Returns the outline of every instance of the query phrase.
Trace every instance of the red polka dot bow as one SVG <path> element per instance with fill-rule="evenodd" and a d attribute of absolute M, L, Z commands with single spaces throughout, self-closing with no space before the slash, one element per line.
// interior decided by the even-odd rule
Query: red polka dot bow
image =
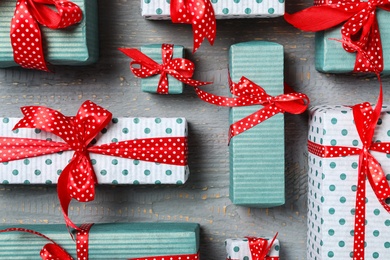
<path fill-rule="evenodd" d="M 138 77 L 143 78 L 150 77 L 155 75 L 160 74 L 160 79 L 157 88 L 157 93 L 162 94 L 168 94 L 169 84 L 167 74 L 171 75 L 176 79 L 188 85 L 196 87 L 211 84 L 211 82 L 204 82 L 191 79 L 193 75 L 195 69 L 195 65 L 190 60 L 179 58 L 172 59 L 173 55 L 173 44 L 162 44 L 162 64 L 159 64 L 138 50 L 130 48 L 120 48 L 119 50 L 134 60 L 130 64 L 130 68 L 134 75 Z M 139 65 L 139 68 L 134 67 L 134 65 Z"/>
<path fill-rule="evenodd" d="M 214 10 L 210 0 L 170 0 L 170 13 L 171 19 L 173 23 L 179 23 L 192 24 L 193 34 L 194 39 L 193 40 L 193 53 L 198 49 L 205 38 L 207 38 L 210 44 L 213 45 L 216 35 L 216 20 Z"/>
<path fill-rule="evenodd" d="M 279 95 L 275 97 L 268 95 L 264 89 L 245 77 L 242 77 L 238 83 L 233 83 L 229 77 L 230 92 L 236 97 L 224 97 L 211 94 L 204 91 L 198 88 L 195 88 L 197 95 L 204 101 L 218 106 L 235 107 L 259 105 L 264 107 L 250 115 L 232 124 L 229 130 L 229 140 L 235 136 L 257 125 L 278 113 L 288 112 L 294 114 L 299 114 L 304 112 L 307 108 L 309 104 L 309 98 L 304 94 L 295 92 L 289 87 L 285 85 L 286 94 Z"/>
<path fill-rule="evenodd" d="M 255 237 L 247 237 L 251 254 L 252 260 L 279 260 L 279 256 L 271 256 L 269 255 L 273 244 L 278 234 L 278 232 L 271 241 L 270 243 L 267 239 Z"/>
<path fill-rule="evenodd" d="M 41 70 L 45 71 L 49 71 L 47 64 L 44 58 L 44 49 L 41 31 L 39 25 L 40 24 L 54 30 L 68 27 L 81 21 L 82 17 L 82 11 L 77 5 L 67 0 L 18 0 L 16 6 L 14 15 L 11 22 L 10 38 L 15 62 L 24 68 Z M 59 11 L 57 12 L 49 6 L 54 6 Z"/>
<path fill-rule="evenodd" d="M 324 158 L 341 157 L 355 155 L 359 156 L 358 180 L 356 196 L 355 211 L 354 241 L 353 260 L 364 259 L 365 224 L 366 214 L 365 204 L 366 190 L 366 180 L 367 178 L 376 196 L 384 209 L 390 213 L 390 206 L 385 202 L 390 196 L 390 186 L 383 171 L 380 164 L 369 151 L 375 151 L 390 154 L 390 142 L 373 142 L 375 128 L 381 112 L 383 96 L 381 86 L 380 93 L 376 107 L 373 109 L 369 103 L 358 104 L 352 107 L 353 115 L 356 128 L 363 145 L 362 148 L 338 146 L 326 146 L 308 141 L 308 148 L 309 152 L 316 155 Z"/>
<path fill-rule="evenodd" d="M 383 57 L 383 53 L 379 28 L 376 16 L 377 7 L 390 12 L 390 0 L 370 0 L 366 1 L 354 0 L 345 1 L 339 0 L 334 2 L 331 0 L 317 0 L 314 6 L 306 9 L 294 14 L 285 14 L 285 20 L 300 29 L 308 31 L 320 31 L 329 29 L 345 22 L 341 30 L 344 49 L 349 52 L 357 52 L 354 70 L 356 72 L 376 72 L 372 66 L 367 66 L 366 58 L 370 59 L 370 63 L 375 65 L 382 72 L 384 66 Z M 354 48 L 350 45 L 355 45 L 360 48 Z"/>
<path fill-rule="evenodd" d="M 122 141 L 108 144 L 92 145 L 93 140 L 111 121 L 112 113 L 90 101 L 86 101 L 82 105 L 76 116 L 72 117 L 65 116 L 59 112 L 49 108 L 38 106 L 22 107 L 24 118 L 19 121 L 14 128 L 34 128 L 51 133 L 63 139 L 64 143 L 37 139 L 0 137 L 0 162 L 5 162 L 56 153 L 56 152 L 73 150 L 74 154 L 71 160 L 61 173 L 58 180 L 57 191 L 66 224 L 73 228 L 79 229 L 68 217 L 68 208 L 72 198 L 82 202 L 88 202 L 94 199 L 95 192 L 94 187 L 97 182 L 93 167 L 88 153 L 93 153 L 114 156 L 131 159 L 183 166 L 187 164 L 187 137 L 166 137 L 148 138 Z"/>

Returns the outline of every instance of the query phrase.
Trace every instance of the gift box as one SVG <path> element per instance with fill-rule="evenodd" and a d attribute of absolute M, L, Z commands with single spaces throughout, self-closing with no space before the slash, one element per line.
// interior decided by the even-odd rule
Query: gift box
<path fill-rule="evenodd" d="M 243 238 L 238 238 L 226 239 L 225 244 L 227 255 L 226 259 L 230 260 L 250 260 L 261 259 L 259 258 L 252 258 L 251 248 L 250 247 L 250 243 L 247 237 Z M 267 256 L 264 260 L 278 260 L 279 258 L 280 245 L 278 239 L 275 239 L 272 244 L 270 249 L 268 251 Z M 272 240 L 272 238 L 261 237 L 260 239 L 266 240 L 269 244 Z M 258 239 L 260 238 L 255 238 Z"/>
<path fill-rule="evenodd" d="M 93 224 L 89 232 L 88 247 L 89 259 L 127 259 L 141 257 L 145 257 L 167 255 L 178 255 L 197 254 L 199 249 L 199 224 L 191 223 L 117 223 L 113 224 Z M 26 259 L 30 260 L 37 259 L 41 259 L 39 253 L 41 249 L 47 241 L 41 237 L 29 233 L 21 232 L 6 232 L 0 234 L 0 243 L 2 246 L 0 252 L 0 259 Z M 17 227 L 36 231 L 48 237 L 64 249 L 69 254 L 74 257 L 76 256 L 76 242 L 72 240 L 65 225 L 47 224 L 48 225 L 39 224 L 37 225 L 23 225 Z M 80 238 L 73 231 L 76 241 Z M 0 229 L 5 229 L 7 226 L 0 226 Z"/>
<path fill-rule="evenodd" d="M 83 15 L 81 22 L 63 29 L 53 30 L 44 26 L 40 26 L 43 44 L 44 57 L 47 62 L 54 65 L 87 65 L 96 62 L 98 58 L 98 43 L 97 0 L 72 0 L 81 8 Z M 11 21 L 15 11 L 16 1 L 12 0 L 1 0 L 0 5 L 0 67 L 5 68 L 19 65 L 14 60 L 13 52 L 11 44 L 10 35 Z"/>
<path fill-rule="evenodd" d="M 213 0 L 211 3 L 214 9 L 215 13 L 217 19 L 248 18 L 262 18 L 282 16 L 284 13 L 284 0 L 267 0 L 263 1 L 243 0 L 239 1 L 231 0 Z M 160 0 L 141 0 L 142 17 L 143 16 L 148 19 L 170 19 L 170 1 Z"/>
<path fill-rule="evenodd" d="M 151 44 L 147 45 L 141 47 L 141 52 L 148 56 L 150 58 L 157 62 L 157 63 L 162 64 L 162 44 Z M 141 87 L 142 91 L 152 93 L 157 93 L 157 89 L 160 78 L 159 74 L 150 77 L 141 79 Z M 182 94 L 183 90 L 184 83 L 181 82 L 170 75 L 167 75 L 169 87 L 168 90 L 168 94 Z M 179 45 L 173 45 L 173 58 L 184 58 L 184 47 Z"/>
<path fill-rule="evenodd" d="M 317 32 L 315 36 L 315 66 L 318 71 L 329 73 L 345 73 L 352 72 L 354 69 L 356 57 L 356 53 L 350 53 L 345 51 L 341 43 L 331 39 L 342 39 L 341 32 L 341 25 L 328 30 Z M 390 74 L 390 27 L 387 25 L 390 18 L 390 12 L 379 9 L 377 11 L 377 17 L 382 45 L 383 53 L 383 61 L 384 63 L 383 74 Z"/>
<path fill-rule="evenodd" d="M 91 152 L 89 155 L 99 184 L 183 184 L 187 179 L 189 175 L 189 171 L 188 166 L 164 164 L 147 161 L 123 158 L 115 156 L 99 154 Z M 187 137 L 187 123 L 185 118 L 155 118 L 129 117 L 127 118 L 113 118 L 109 124 L 102 130 L 96 138 L 94 145 L 116 143 L 123 141 L 145 138 Z M 56 184 L 59 176 L 73 155 L 74 151 L 64 151 L 62 152 L 35 157 L 0 163 L 0 183 L 5 184 Z M 13 128 L 20 119 L 4 117 L 0 119 L 0 137 L 23 138 L 31 138 L 41 140 L 61 141 L 63 140 L 54 134 L 36 129 L 22 128 L 12 131 Z"/>
<path fill-rule="evenodd" d="M 258 207 L 270 207 L 284 204 L 285 200 L 284 192 L 285 188 L 284 179 L 284 115 L 279 113 L 238 135 L 231 139 L 229 150 L 230 156 L 230 199 L 234 204 Z M 232 81 L 237 82 L 243 75 L 263 88 L 270 95 L 274 96 L 283 93 L 283 70 L 284 66 L 283 47 L 277 43 L 257 41 L 241 43 L 231 46 L 229 54 L 229 68 Z M 239 120 L 259 110 L 262 106 L 254 105 L 255 106 L 235 107 L 230 109 L 230 124 Z"/>
<path fill-rule="evenodd" d="M 308 244 L 307 259 L 352 259 L 354 243 L 355 212 L 362 209 L 356 209 L 357 192 L 359 183 L 358 179 L 359 161 L 359 151 L 354 149 L 362 149 L 363 144 L 357 130 L 356 123 L 351 107 L 341 106 L 317 106 L 310 109 L 309 128 L 309 154 L 308 159 L 309 163 L 308 182 Z M 365 236 L 364 240 L 365 248 L 365 259 L 390 259 L 390 235 L 389 231 L 390 221 L 390 216 L 378 200 L 368 180 L 361 185 L 366 187 L 365 202 Z M 372 140 L 380 147 L 382 143 L 390 141 L 390 108 L 384 105 L 379 120 L 378 119 Z M 387 181 L 390 181 L 390 165 L 389 154 L 370 149 L 369 153 L 378 161 L 386 175 Z M 339 152 L 339 147 L 344 147 L 341 157 L 330 155 L 325 157 L 317 153 L 322 150 Z M 356 155 L 346 155 L 344 151 L 356 152 Z"/>

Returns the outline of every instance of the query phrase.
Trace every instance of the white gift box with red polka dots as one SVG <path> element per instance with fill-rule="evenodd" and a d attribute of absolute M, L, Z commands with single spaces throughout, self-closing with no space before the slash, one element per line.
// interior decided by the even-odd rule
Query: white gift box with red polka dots
<path fill-rule="evenodd" d="M 284 0 L 242 0 L 238 1 L 234 0 L 206 0 L 212 3 L 215 13 L 217 19 L 247 18 L 262 18 L 275 17 L 284 15 L 284 8 L 285 10 Z M 142 17 L 143 16 L 148 19 L 170 19 L 170 1 L 164 0 L 141 0 Z"/>
<path fill-rule="evenodd" d="M 250 249 L 249 242 L 247 238 L 230 238 L 225 240 L 225 244 L 227 256 L 226 259 L 229 260 L 254 260 L 256 259 L 252 258 L 252 254 Z M 280 244 L 278 239 L 275 239 L 267 255 L 268 256 L 267 260 L 269 260 L 273 259 L 272 257 L 276 258 L 274 259 L 279 259 Z M 273 238 L 271 238 L 263 238 L 268 240 L 269 243 L 272 239 Z"/>
<path fill-rule="evenodd" d="M 51 64 L 56 65 L 69 65 L 74 66 L 91 64 L 97 61 L 99 55 L 98 38 L 98 9 L 96 0 L 72 0 L 72 2 L 78 5 L 82 11 L 83 15 L 82 22 L 64 29 L 53 30 L 44 26 L 40 26 L 42 37 L 44 44 L 43 46 L 44 50 L 45 60 Z M 10 36 L 11 20 L 14 14 L 17 0 L 0 0 L 0 68 L 18 66 L 14 60 Z"/>
<path fill-rule="evenodd" d="M 356 192 L 357 188 L 358 155 L 333 158 L 323 158 L 309 152 L 308 157 L 309 164 L 308 181 L 308 244 L 307 259 L 351 259 L 354 240 L 353 236 Z M 341 146 L 361 148 L 362 144 L 356 129 L 351 108 L 344 106 L 318 106 L 310 109 L 309 130 L 309 141 L 326 146 Z M 366 184 L 366 202 L 365 259 L 390 259 L 390 215 L 380 204 L 367 179 Z M 373 141 L 390 142 L 390 108 L 384 105 L 380 118 L 376 127 Z M 385 173 L 390 182 L 390 155 L 383 153 L 372 151 L 370 153 L 377 159 Z"/>
<path fill-rule="evenodd" d="M 91 160 L 97 179 L 98 184 L 181 184 L 185 183 L 189 175 L 189 170 L 188 165 L 183 166 L 129 159 L 112 156 L 102 155 L 90 153 Z M 96 139 L 96 145 L 128 140 L 145 138 L 168 137 L 187 137 L 187 123 L 185 118 L 141 118 L 130 117 L 128 118 L 113 118 L 107 127 L 100 133 Z M 74 151 L 67 151 L 59 153 L 35 157 L 2 163 L 0 163 L 0 184 L 56 184 L 59 175 L 66 166 L 73 155 Z M 63 140 L 52 134 L 35 129 L 22 128 L 14 131 L 11 130 L 20 119 L 16 118 L 0 118 L 0 137 L 30 138 L 46 140 L 50 139 L 54 141 L 64 142 Z"/>

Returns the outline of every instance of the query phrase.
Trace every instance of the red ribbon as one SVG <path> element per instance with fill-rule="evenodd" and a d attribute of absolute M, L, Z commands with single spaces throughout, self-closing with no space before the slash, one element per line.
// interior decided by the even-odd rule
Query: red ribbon
<path fill-rule="evenodd" d="M 304 94 L 294 92 L 289 86 L 285 85 L 285 94 L 279 95 L 275 97 L 267 94 L 263 88 L 251 81 L 246 77 L 242 77 L 238 83 L 233 83 L 229 76 L 230 91 L 235 97 L 226 97 L 214 95 L 197 88 L 195 88 L 197 95 L 204 101 L 219 106 L 234 107 L 258 105 L 262 105 L 264 107 L 242 119 L 232 124 L 229 129 L 229 140 L 235 136 L 257 125 L 278 113 L 282 113 L 286 112 L 294 114 L 298 114 L 302 113 L 307 109 L 309 102 L 309 98 Z"/>
<path fill-rule="evenodd" d="M 79 229 L 68 217 L 68 208 L 72 198 L 82 202 L 93 201 L 95 192 L 94 187 L 97 181 L 88 153 L 94 153 L 138 160 L 182 166 L 187 165 L 187 144 L 186 137 L 164 137 L 129 140 L 114 143 L 91 146 L 90 143 L 111 120 L 112 114 L 107 110 L 87 100 L 82 105 L 75 117 L 64 116 L 59 112 L 49 108 L 39 106 L 23 107 L 22 111 L 24 118 L 19 121 L 14 128 L 36 128 L 53 134 L 63 139 L 66 143 L 24 138 L 0 138 L 0 162 L 4 162 L 40 156 L 65 151 L 73 150 L 74 154 L 68 165 L 63 170 L 58 180 L 57 191 L 66 224 L 72 228 Z"/>
<path fill-rule="evenodd" d="M 377 7 L 390 12 L 390 0 L 369 0 L 367 1 L 353 0 L 347 1 L 338 1 L 336 4 L 331 1 L 318 1 L 316 6 L 311 7 L 294 14 L 285 14 L 285 20 L 300 29 L 308 31 L 319 31 L 326 30 L 345 22 L 341 30 L 342 38 L 344 42 L 343 47 L 347 52 L 357 52 L 354 70 L 356 72 L 376 72 L 372 66 L 367 67 L 367 56 L 368 56 L 370 63 L 375 64 L 379 71 L 383 71 L 384 64 L 383 61 L 383 54 L 380 33 L 376 16 Z M 357 46 L 368 55 L 364 55 L 356 48 L 352 48 L 351 44 Z"/>
<path fill-rule="evenodd" d="M 353 106 L 352 109 L 356 128 L 363 145 L 362 148 L 339 146 L 325 146 L 309 141 L 308 146 L 309 152 L 318 156 L 325 158 L 350 156 L 355 155 L 359 155 L 358 180 L 356 196 L 355 213 L 354 238 L 353 260 L 364 259 L 365 221 L 365 210 L 366 180 L 367 178 L 377 198 L 385 210 L 390 213 L 390 206 L 385 202 L 390 196 L 390 186 L 382 169 L 380 164 L 369 151 L 375 151 L 390 154 L 390 142 L 372 142 L 376 125 L 380 115 L 383 97 L 381 86 L 377 104 L 374 109 L 367 102 Z"/>
<path fill-rule="evenodd" d="M 173 23 L 179 23 L 192 24 L 193 34 L 193 46 L 194 44 L 193 52 L 195 52 L 200 46 L 206 37 L 212 46 L 216 37 L 216 20 L 214 10 L 210 0 L 170 0 L 170 11 L 171 19 Z"/>
<path fill-rule="evenodd" d="M 45 71 L 49 71 L 44 56 L 41 31 L 38 24 L 40 24 L 54 30 L 68 27 L 81 21 L 82 17 L 82 11 L 77 5 L 67 0 L 18 0 L 16 6 L 14 16 L 11 22 L 11 26 L 10 35 L 14 58 L 15 62 L 24 68 L 41 70 Z M 49 7 L 50 6 L 54 6 L 58 11 L 58 12 Z"/>
<path fill-rule="evenodd" d="M 157 93 L 162 94 L 168 94 L 169 83 L 167 76 L 169 74 L 179 81 L 195 87 L 211 84 L 213 82 L 204 82 L 191 79 L 194 73 L 195 67 L 194 63 L 187 59 L 179 58 L 172 59 L 173 55 L 173 44 L 162 44 L 162 64 L 159 64 L 138 50 L 131 48 L 120 48 L 118 49 L 134 60 L 130 64 L 130 68 L 134 75 L 141 78 L 145 78 L 160 74 L 160 78 L 157 89 Z M 140 68 L 133 67 L 138 64 Z"/>
<path fill-rule="evenodd" d="M 74 258 L 67 253 L 63 248 L 51 239 L 41 233 L 31 230 L 23 228 L 8 228 L 0 231 L 0 233 L 11 232 L 23 232 L 30 233 L 44 238 L 52 242 L 45 245 L 40 252 L 41 260 L 74 260 Z M 80 225 L 80 229 L 76 233 L 76 254 L 78 259 L 88 260 L 89 258 L 88 251 L 89 253 L 89 233 L 91 228 L 93 224 L 89 223 Z M 173 260 L 196 260 L 200 259 L 199 252 L 195 254 L 189 254 L 166 256 L 156 256 L 136 258 L 130 258 L 127 260 L 162 260 L 166 259 Z"/>

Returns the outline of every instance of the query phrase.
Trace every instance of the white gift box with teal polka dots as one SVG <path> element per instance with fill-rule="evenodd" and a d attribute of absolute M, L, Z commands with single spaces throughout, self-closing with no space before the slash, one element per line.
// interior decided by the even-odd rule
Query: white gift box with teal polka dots
<path fill-rule="evenodd" d="M 307 259 L 351 259 L 353 248 L 353 239 L 355 204 L 357 181 L 358 156 L 351 156 L 335 158 L 322 158 L 309 153 L 308 194 L 308 244 Z M 318 106 L 310 109 L 309 132 L 309 140 L 315 143 L 328 146 L 332 145 L 354 147 L 362 147 L 354 122 L 351 108 L 343 106 Z M 366 259 L 390 259 L 390 216 L 377 200 L 367 180 L 366 201 L 366 212 L 365 253 Z M 384 106 L 379 120 L 375 130 L 374 140 L 379 140 L 383 142 L 390 142 L 390 108 Z M 390 155 L 377 152 L 371 152 L 381 165 L 390 181 Z"/>
<path fill-rule="evenodd" d="M 239 260 L 254 260 L 251 256 L 248 239 L 246 238 L 231 238 L 225 240 L 225 244 L 227 255 L 226 259 Z M 280 246 L 279 241 L 278 239 L 275 239 L 273 244 L 267 256 L 274 257 L 279 257 Z M 266 238 L 264 239 L 271 240 L 273 239 L 272 238 Z"/>
<path fill-rule="evenodd" d="M 247 18 L 262 18 L 275 17 L 284 15 L 284 8 L 285 10 L 284 0 L 208 0 L 212 3 L 215 13 L 217 19 Z M 148 19 L 170 19 L 170 0 L 141 0 L 142 17 L 143 16 Z"/>
<path fill-rule="evenodd" d="M 189 171 L 188 166 L 180 166 L 136 160 L 122 158 L 113 156 L 101 155 L 90 153 L 91 161 L 99 184 L 182 184 L 188 179 Z M 138 118 L 130 117 L 128 118 L 113 118 L 109 125 L 100 133 L 96 139 L 96 145 L 133 139 L 161 137 L 182 137 L 187 136 L 187 123 L 185 118 Z M 0 163 L 0 184 L 56 184 L 58 177 L 69 161 L 72 157 L 73 151 L 64 152 L 8 162 Z M 20 129 L 12 131 L 13 126 L 21 119 L 15 118 L 0 118 L 0 137 L 31 138 L 64 142 L 63 140 L 52 134 L 36 129 Z"/>

